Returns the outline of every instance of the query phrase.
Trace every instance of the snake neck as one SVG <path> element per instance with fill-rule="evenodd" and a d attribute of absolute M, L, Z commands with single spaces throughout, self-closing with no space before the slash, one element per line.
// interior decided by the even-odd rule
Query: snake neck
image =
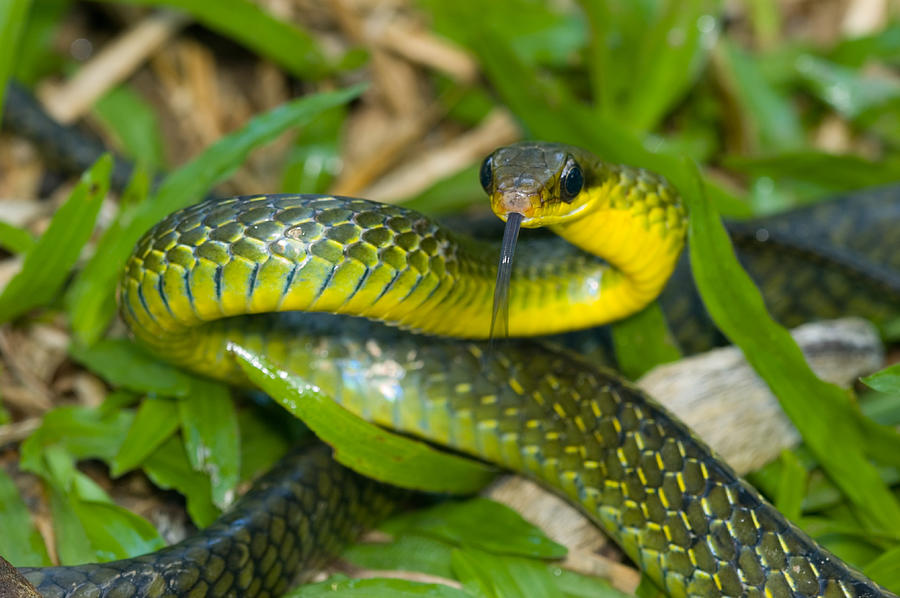
<path fill-rule="evenodd" d="M 598 318 L 608 322 L 637 312 L 657 297 L 674 269 L 685 241 L 687 221 L 686 210 L 677 193 L 663 178 L 644 170 L 621 166 L 604 165 L 600 174 L 601 183 L 584 192 L 574 216 L 550 227 L 554 232 L 582 250 L 605 259 L 612 266 L 603 289 L 606 295 L 602 304 L 603 313 L 595 314 Z"/>

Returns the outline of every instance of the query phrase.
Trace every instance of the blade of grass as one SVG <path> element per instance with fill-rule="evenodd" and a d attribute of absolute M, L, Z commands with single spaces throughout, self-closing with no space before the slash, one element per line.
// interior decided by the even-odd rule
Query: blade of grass
<path fill-rule="evenodd" d="M 7 223 L 0 221 L 0 247 L 12 253 L 26 253 L 33 248 L 36 242 L 33 236 L 27 231 Z"/>
<path fill-rule="evenodd" d="M 109 155 L 105 155 L 88 170 L 76 186 L 66 203 L 55 213 L 42 237 L 26 255 L 21 271 L 11 280 L 0 295 L 0 322 L 6 322 L 35 307 L 45 305 L 55 299 L 78 258 L 82 248 L 91 235 L 103 199 L 108 189 L 112 160 Z"/>
<path fill-rule="evenodd" d="M 321 93 L 296 100 L 255 117 L 239 130 L 226 136 L 188 164 L 169 175 L 160 186 L 152 201 L 145 201 L 121 215 L 120 226 L 107 232 L 101 239 L 94 256 L 88 263 L 68 292 L 66 302 L 75 336 L 83 343 L 90 344 L 98 339 L 113 316 L 114 304 L 113 298 L 120 273 L 133 247 L 144 232 L 167 215 L 200 199 L 205 192 L 236 169 L 250 151 L 272 140 L 289 128 L 309 123 L 326 109 L 349 102 L 360 94 L 365 86 L 359 85 L 337 91 Z"/>
<path fill-rule="evenodd" d="M 20 37 L 27 21 L 27 17 L 31 4 L 31 0 L 7 0 L 0 4 L 0 113 L 2 113 L 7 84 L 15 66 Z"/>
<path fill-rule="evenodd" d="M 612 328 L 612 337 L 615 349 L 616 358 L 619 368 L 628 379 L 635 380 L 657 365 L 678 360 L 682 356 L 668 328 L 664 315 L 657 302 L 624 320 L 615 323 Z"/>
<path fill-rule="evenodd" d="M 653 20 L 658 7 L 656 2 L 636 2 L 632 0 L 580 0 L 579 5 L 586 16 L 591 35 L 586 59 L 594 104 L 599 113 L 607 117 L 618 117 L 621 112 L 623 99 L 628 96 L 629 87 L 633 84 L 636 62 L 640 53 L 634 50 L 640 46 L 647 23 Z"/>
<path fill-rule="evenodd" d="M 765 148 L 770 151 L 797 149 L 804 145 L 804 133 L 795 110 L 788 97 L 770 84 L 759 67 L 760 60 L 741 49 L 737 44 L 729 40 L 722 44 L 717 55 L 724 64 L 723 71 L 734 87 L 734 94 L 742 109 L 740 113 L 751 122 L 756 138 L 756 147 Z"/>
<path fill-rule="evenodd" d="M 142 393 L 151 393 L 166 397 L 189 397 L 192 387 L 192 376 L 173 366 L 160 361 L 145 351 L 130 339 L 103 339 L 89 348 L 79 345 L 70 346 L 69 353 L 73 359 L 101 377 L 108 384 Z"/>
<path fill-rule="evenodd" d="M 808 472 L 794 452 L 790 450 L 783 450 L 779 458 L 782 465 L 776 493 L 775 505 L 784 515 L 793 521 L 798 521 L 801 515 L 803 499 L 805 495 L 808 478 Z"/>
<path fill-rule="evenodd" d="M 623 106 L 622 117 L 632 130 L 643 132 L 655 129 L 662 118 L 693 84 L 706 62 L 710 51 L 718 35 L 718 18 L 722 3 L 718 0 L 695 0 L 687 3 L 676 0 L 670 0 L 664 4 L 664 9 L 659 19 L 646 30 L 638 47 L 640 54 L 636 70 L 630 73 L 631 81 L 639 81 L 639 85 L 633 85 L 627 101 Z"/>
<path fill-rule="evenodd" d="M 493 553 L 543 559 L 556 559 L 564 557 L 568 551 L 565 547 L 551 540 L 538 528 L 527 521 L 509 507 L 488 499 L 477 497 L 461 502 L 446 502 L 426 510 L 403 514 L 393 518 L 382 526 L 383 530 L 392 535 L 412 533 L 433 537 L 458 546 L 475 548 Z"/>
<path fill-rule="evenodd" d="M 70 0 L 43 0 L 33 3 L 26 19 L 25 28 L 20 36 L 20 40 L 15 57 L 12 76 L 19 82 L 26 86 L 31 87 L 42 77 L 54 72 L 64 60 L 54 47 L 55 35 L 69 8 Z"/>
<path fill-rule="evenodd" d="M 305 127 L 288 154 L 282 180 L 281 191 L 287 193 L 325 193 L 339 170 L 340 164 L 340 133 L 346 119 L 347 111 L 344 106 L 337 106 L 320 114 L 318 118 Z"/>
<path fill-rule="evenodd" d="M 302 586 L 286 594 L 285 598 L 474 598 L 471 594 L 465 592 L 446 585 L 431 583 L 424 583 L 402 579 L 382 578 L 350 579 L 343 576 L 335 576 L 321 582 Z"/>
<path fill-rule="evenodd" d="M 889 393 L 900 393 L 900 364 L 895 364 L 866 377 L 861 378 L 861 381 L 871 388 L 880 392 Z"/>
<path fill-rule="evenodd" d="M 21 497 L 13 481 L 4 471 L 0 468 L 0 554 L 14 565 L 18 567 L 29 566 L 50 566 L 50 560 L 42 538 L 32 522 L 28 509 Z"/>
<path fill-rule="evenodd" d="M 51 448 L 57 447 L 75 459 L 100 459 L 107 463 L 111 463 L 124 439 L 133 419 L 132 412 L 122 409 L 106 412 L 102 407 L 97 409 L 73 406 L 62 406 L 45 413 L 41 426 L 22 443 L 20 465 L 21 469 L 43 476 L 48 474 L 44 457 Z"/>
<path fill-rule="evenodd" d="M 822 101 L 846 118 L 853 120 L 867 111 L 890 102 L 896 102 L 900 96 L 900 84 L 892 77 L 873 75 L 864 77 L 856 70 L 847 68 L 810 54 L 806 54 L 798 58 L 795 64 L 797 71 L 812 92 Z"/>
<path fill-rule="evenodd" d="M 781 28 L 781 16 L 777 0 L 745 0 L 752 25 L 756 42 L 759 47 L 763 49 L 768 49 L 773 47 L 777 43 Z"/>
<path fill-rule="evenodd" d="M 320 79 L 332 73 L 334 68 L 321 51 L 317 42 L 309 33 L 292 24 L 278 19 L 249 0 L 219 0 L 212 2 L 205 0 L 113 0 L 117 2 L 149 6 L 164 6 L 185 11 L 205 26 L 245 46 L 249 49 L 271 60 L 300 79 Z"/>
<path fill-rule="evenodd" d="M 535 598 L 563 598 L 563 593 L 556 585 L 551 571 L 541 561 L 520 557 L 492 554 L 474 549 L 454 549 L 451 558 L 452 569 L 467 591 L 475 595 L 487 598 L 503 598 L 509 596 L 527 596 Z"/>
<path fill-rule="evenodd" d="M 149 397 L 144 399 L 136 413 L 133 421 L 124 440 L 112 462 L 111 474 L 116 477 L 137 467 L 177 431 L 179 424 L 176 401 Z"/>
<path fill-rule="evenodd" d="M 337 461 L 366 476 L 399 486 L 431 492 L 468 493 L 478 491 L 496 475 L 493 469 L 471 460 L 434 449 L 424 443 L 397 435 L 365 421 L 339 405 L 316 388 L 276 367 L 262 355 L 232 344 L 229 350 L 252 383 L 265 392 L 289 412 L 298 417 L 322 440 L 333 447 Z"/>
<path fill-rule="evenodd" d="M 49 475 L 43 476 L 53 490 L 53 495 L 58 496 L 59 501 L 54 501 L 54 524 L 74 534 L 78 552 L 60 560 L 65 564 L 77 564 L 94 561 L 109 561 L 148 553 L 162 548 L 165 544 L 155 528 L 145 519 L 115 504 L 99 486 L 75 467 L 74 457 L 57 444 L 46 449 L 44 457 Z M 66 557 L 65 547 L 71 538 L 60 535 L 57 539 L 61 557 Z M 85 551 L 89 554 L 85 561 Z"/>
<path fill-rule="evenodd" d="M 359 567 L 380 570 L 400 570 L 415 571 L 446 578 L 452 578 L 450 563 L 453 546 L 439 540 L 425 536 L 413 534 L 396 535 L 392 542 L 363 542 L 352 546 L 341 554 L 341 558 Z"/>
<path fill-rule="evenodd" d="M 895 546 L 864 567 L 863 572 L 873 580 L 883 585 L 889 590 L 893 592 L 900 592 L 900 569 L 897 565 L 900 560 L 900 546 Z"/>
<path fill-rule="evenodd" d="M 220 512 L 212 501 L 210 480 L 206 474 L 193 469 L 188 460 L 183 442 L 176 436 L 171 436 L 142 463 L 144 471 L 156 486 L 163 489 L 174 489 L 185 497 L 187 504 L 187 510 L 193 522 L 200 528 L 210 525 L 218 516 Z"/>
<path fill-rule="evenodd" d="M 123 149 L 125 154 L 133 158 L 150 172 L 156 171 L 162 164 L 163 156 L 163 143 L 159 120 L 150 105 L 130 87 L 120 86 L 111 90 L 96 103 L 93 109 L 93 114 L 98 117 L 106 130 L 111 131 Z"/>
<path fill-rule="evenodd" d="M 738 263 L 724 227 L 705 195 L 699 173 L 695 167 L 691 186 L 680 189 L 690 208 L 689 242 L 691 262 L 695 281 L 711 317 L 731 341 L 741 347 L 748 361 L 767 383 L 796 427 L 827 473 L 857 508 L 865 525 L 872 529 L 900 529 L 900 504 L 881 480 L 875 467 L 865 459 L 866 440 L 859 422 L 860 414 L 853 408 L 845 391 L 816 377 L 787 331 L 772 320 L 757 289 Z"/>
<path fill-rule="evenodd" d="M 240 439 L 236 412 L 227 387 L 222 383 L 196 378 L 193 382 L 190 396 L 177 402 L 185 448 L 190 462 L 195 470 L 206 472 L 210 478 L 213 502 L 219 507 L 225 509 L 234 499 L 236 486 L 239 480 L 240 468 Z"/>
<path fill-rule="evenodd" d="M 900 157 L 891 154 L 878 162 L 851 154 L 836 155 L 812 150 L 797 151 L 772 153 L 759 157 L 727 156 L 724 161 L 725 167 L 756 176 L 768 176 L 774 180 L 791 179 L 808 182 L 833 191 L 847 191 L 879 185 L 896 183 L 900 178 Z"/>

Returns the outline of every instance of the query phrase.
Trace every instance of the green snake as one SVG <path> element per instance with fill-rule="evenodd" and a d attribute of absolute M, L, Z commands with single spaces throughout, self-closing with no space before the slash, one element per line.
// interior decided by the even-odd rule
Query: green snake
<path fill-rule="evenodd" d="M 665 410 L 618 375 L 575 354 L 528 341 L 505 343 L 486 353 L 482 343 L 446 338 L 452 334 L 484 339 L 488 332 L 495 263 L 487 245 L 452 233 L 413 211 L 357 199 L 301 195 L 268 195 L 206 201 L 169 216 L 145 235 L 126 267 L 120 294 L 122 314 L 137 339 L 162 357 L 195 371 L 240 383 L 243 377 L 225 350 L 228 341 L 259 350 L 362 417 L 535 478 L 569 499 L 614 538 L 647 575 L 672 596 L 786 596 L 870 597 L 892 595 L 826 551 L 786 519 Z M 675 265 L 684 235 L 683 211 L 676 194 L 661 178 L 641 170 L 607 165 L 575 147 L 530 143 L 493 153 L 481 174 L 496 212 L 548 217 L 545 222 L 583 248 L 603 252 L 599 258 L 551 241 L 521 254 L 510 289 L 510 334 L 532 334 L 606 322 L 637 310 L 655 297 Z M 280 475 L 269 476 L 205 534 L 155 554 L 113 563 L 25 571 L 43 595 L 272 596 L 389 510 L 394 492 L 327 462 L 321 451 L 293 456 Z M 896 274 L 862 271 L 887 296 L 864 310 L 879 315 L 900 295 Z M 274 311 L 329 311 L 381 319 L 402 328 L 442 335 L 428 339 L 369 321 L 300 313 L 284 319 Z M 569 180 L 573 169 L 579 170 L 580 185 Z M 312 482 L 295 472 L 313 470 Z M 638 250 L 619 245 L 627 241 L 638 242 Z M 796 254 L 811 249 L 799 242 Z"/>

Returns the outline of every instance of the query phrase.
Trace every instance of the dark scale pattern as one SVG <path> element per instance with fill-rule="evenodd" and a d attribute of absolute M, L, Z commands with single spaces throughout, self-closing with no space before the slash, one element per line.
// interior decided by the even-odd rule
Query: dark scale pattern
<path fill-rule="evenodd" d="M 503 343 L 486 358 L 480 345 L 435 338 L 423 345 L 420 338 L 360 320 L 350 322 L 311 314 L 289 318 L 269 317 L 242 324 L 225 323 L 221 335 L 265 351 L 306 380 L 323 389 L 350 410 L 376 422 L 485 459 L 537 479 L 567 496 L 611 535 L 644 570 L 673 596 L 744 596 L 857 598 L 893 596 L 818 546 L 715 457 L 703 443 L 651 399 L 610 372 L 599 370 L 578 358 L 531 343 Z"/>
<path fill-rule="evenodd" d="M 220 519 L 196 536 L 152 554 L 125 560 L 74 567 L 22 568 L 22 572 L 45 598 L 79 597 L 108 598 L 120 597 L 209 596 L 278 597 L 305 573 L 313 572 L 365 529 L 387 515 L 399 493 L 344 469 L 332 460 L 328 448 L 318 447 L 289 455 L 264 477 Z"/>
<path fill-rule="evenodd" d="M 367 285 L 341 289 L 350 246 L 392 268 L 391 279 L 408 276 L 398 288 L 406 302 L 423 283 L 409 257 L 431 242 L 448 269 L 489 269 L 478 261 L 460 259 L 474 241 L 451 242 L 441 251 L 441 240 L 451 238 L 409 212 L 358 200 L 284 196 L 205 203 L 167 220 L 141 242 L 124 280 L 125 315 L 138 336 L 169 358 L 217 375 L 228 374 L 223 348 L 229 339 L 263 351 L 364 417 L 534 476 L 569 497 L 614 537 L 643 569 L 674 596 L 823 596 L 849 598 L 891 595 L 817 546 L 712 455 L 683 425 L 610 372 L 597 370 L 577 358 L 530 344 L 509 344 L 486 358 L 480 345 L 410 336 L 393 329 L 343 321 L 335 328 L 310 317 L 295 319 L 309 327 L 309 335 L 275 318 L 226 319 L 191 330 L 183 329 L 222 316 L 331 301 L 330 294 L 343 292 L 341 307 L 365 291 L 375 272 L 363 263 L 348 280 Z M 251 226 L 265 237 L 272 222 L 280 222 L 286 232 L 270 242 L 243 234 Z M 463 277 L 454 300 L 464 307 L 470 292 Z M 320 281 L 311 298 L 291 296 L 312 281 Z M 545 270 L 555 276 L 561 269 L 542 255 Z M 399 301 L 386 312 L 409 313 L 409 305 Z M 273 556 L 259 548 L 259 563 L 269 564 Z M 186 235 L 192 248 L 188 256 L 180 239 Z M 199 254 L 208 245 L 215 262 Z M 362 228 L 357 233 L 344 225 L 352 222 Z M 266 255 L 252 253 L 260 242 Z"/>

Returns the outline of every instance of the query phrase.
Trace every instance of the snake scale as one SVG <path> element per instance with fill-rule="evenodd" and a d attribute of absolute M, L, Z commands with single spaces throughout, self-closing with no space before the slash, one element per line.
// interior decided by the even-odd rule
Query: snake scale
<path fill-rule="evenodd" d="M 285 318 L 269 312 L 302 308 L 377 316 L 404 327 L 450 334 L 467 324 L 484 331 L 494 262 L 479 243 L 452 234 L 415 212 L 356 199 L 295 195 L 270 195 L 207 201 L 166 218 L 143 238 L 127 267 L 122 288 L 123 315 L 137 338 L 165 358 L 197 371 L 239 382 L 241 377 L 224 352 L 228 340 L 266 352 L 272 359 L 324 390 L 348 409 L 372 421 L 490 461 L 539 480 L 563 494 L 606 530 L 658 585 L 674 596 L 893 596 L 818 546 L 713 455 L 690 431 L 648 397 L 612 372 L 570 352 L 527 341 L 505 344 L 486 354 L 481 343 L 440 337 L 429 339 L 371 322 L 318 314 L 293 314 Z M 44 595 L 174 596 L 277 595 L 297 576 L 389 511 L 394 492 L 327 462 L 321 451 L 294 457 L 236 505 L 235 510 L 198 537 L 158 553 L 116 563 L 23 571 Z M 530 292 L 512 290 L 512 304 L 559 298 L 558 289 L 581 293 L 566 282 L 579 275 L 602 286 L 604 279 L 583 272 L 610 272 L 604 261 L 551 241 L 518 261 L 516 275 Z M 900 294 L 889 256 L 885 267 L 859 268 L 852 258 L 831 260 L 877 291 L 875 301 L 855 303 L 856 309 L 881 318 Z M 762 229 L 777 240 L 781 232 L 772 221 L 750 233 L 759 241 Z M 801 241 L 794 252 L 812 254 L 818 268 L 827 260 Z M 275 501 L 260 512 L 260 501 Z"/>

